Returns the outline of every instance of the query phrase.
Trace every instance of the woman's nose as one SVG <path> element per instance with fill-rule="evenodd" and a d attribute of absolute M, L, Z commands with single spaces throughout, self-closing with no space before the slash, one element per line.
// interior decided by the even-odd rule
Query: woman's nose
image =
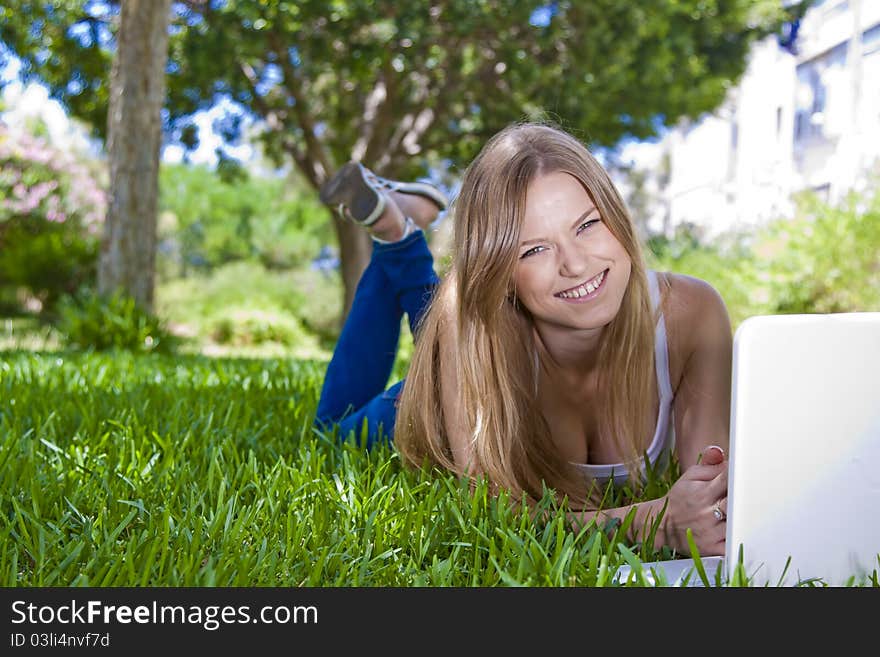
<path fill-rule="evenodd" d="M 558 250 L 559 258 L 559 272 L 561 276 L 575 278 L 581 276 L 587 271 L 588 259 L 585 254 L 572 247 L 561 246 Z"/>

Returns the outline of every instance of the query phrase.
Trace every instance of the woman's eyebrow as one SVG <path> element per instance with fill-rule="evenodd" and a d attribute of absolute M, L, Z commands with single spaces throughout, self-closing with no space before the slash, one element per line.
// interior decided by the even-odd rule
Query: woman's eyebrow
<path fill-rule="evenodd" d="M 585 212 L 576 219 L 571 225 L 572 228 L 582 221 L 591 214 L 598 209 L 594 206 L 593 206 Z M 520 246 L 526 246 L 531 244 L 543 242 L 548 241 L 548 239 L 544 237 L 539 237 L 528 240 L 520 242 Z"/>

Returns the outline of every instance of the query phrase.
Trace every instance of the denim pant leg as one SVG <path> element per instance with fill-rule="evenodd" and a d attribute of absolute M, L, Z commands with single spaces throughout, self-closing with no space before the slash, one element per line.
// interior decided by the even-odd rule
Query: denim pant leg
<path fill-rule="evenodd" d="M 366 419 L 367 423 L 367 447 L 372 446 L 381 436 L 391 440 L 396 413 L 396 404 L 404 381 L 384 390 L 396 356 L 402 313 L 406 311 L 413 334 L 430 302 L 431 296 L 439 280 L 433 268 L 433 259 L 421 230 L 399 242 L 388 244 L 374 243 L 371 260 L 358 285 L 352 307 L 342 331 L 326 374 L 316 416 L 316 425 L 322 428 L 338 423 L 343 440 L 353 429 L 358 439 Z"/>
<path fill-rule="evenodd" d="M 375 249 L 380 250 L 379 262 L 391 285 L 400 308 L 407 313 L 409 325 L 413 336 L 417 338 L 417 329 L 432 300 L 433 294 L 440 280 L 433 267 L 433 258 L 422 231 L 419 230 L 400 242 L 384 245 L 377 244 Z"/>

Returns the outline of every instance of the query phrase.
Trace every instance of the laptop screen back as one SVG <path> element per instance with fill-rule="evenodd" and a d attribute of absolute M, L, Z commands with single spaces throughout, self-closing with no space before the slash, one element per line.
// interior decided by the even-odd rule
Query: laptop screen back
<path fill-rule="evenodd" d="M 726 561 L 729 575 L 737 561 L 739 547 L 742 543 L 746 572 L 756 584 L 791 584 L 815 578 L 832 585 L 844 585 L 851 576 L 863 577 L 880 568 L 880 317 L 880 313 L 849 313 L 832 315 L 800 315 L 753 317 L 744 321 L 734 338 L 734 371 L 732 392 L 730 470 Z"/>

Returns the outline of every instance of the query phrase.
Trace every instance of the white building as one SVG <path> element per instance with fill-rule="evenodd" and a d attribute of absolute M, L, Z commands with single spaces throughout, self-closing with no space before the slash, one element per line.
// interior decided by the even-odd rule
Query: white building
<path fill-rule="evenodd" d="M 642 217 L 650 231 L 669 233 L 680 223 L 692 223 L 708 238 L 731 229 L 748 228 L 792 213 L 792 193 L 810 188 L 833 203 L 851 189 L 864 189 L 868 184 L 868 172 L 880 162 L 880 0 L 819 0 L 805 15 L 797 32 L 795 55 L 780 46 L 776 37 L 769 37 L 753 47 L 746 72 L 722 108 L 694 123 L 681 125 L 667 133 L 658 144 L 629 146 L 622 151 L 620 159 L 652 172 L 646 189 L 658 202 L 651 217 Z"/>

